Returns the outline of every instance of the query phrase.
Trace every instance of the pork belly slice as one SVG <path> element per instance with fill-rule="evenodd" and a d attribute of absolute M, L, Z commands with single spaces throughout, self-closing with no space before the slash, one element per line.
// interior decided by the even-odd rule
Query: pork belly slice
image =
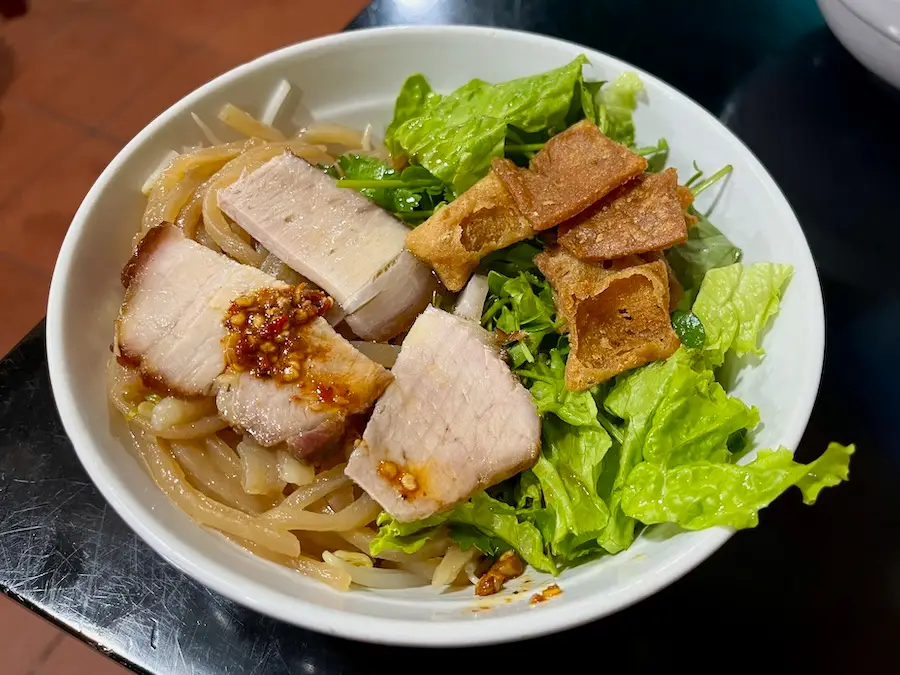
<path fill-rule="evenodd" d="M 405 340 L 393 370 L 394 380 L 377 404 L 360 442 L 352 453 L 345 472 L 395 518 L 404 522 L 424 518 L 454 506 L 477 492 L 532 466 L 540 453 L 540 421 L 531 396 L 505 365 L 494 337 L 473 321 L 430 307 L 415 322 Z"/>
<path fill-rule="evenodd" d="M 670 323 L 668 278 L 665 261 L 646 262 L 637 255 L 603 263 L 590 263 L 579 260 L 557 245 L 535 256 L 535 263 L 553 287 L 558 311 L 565 317 L 570 335 L 571 349 L 566 365 L 566 388 L 573 391 L 585 390 L 622 372 L 671 355 L 681 345 Z"/>
<path fill-rule="evenodd" d="M 322 318 L 316 318 L 303 329 L 305 358 L 300 361 L 299 376 L 295 383 L 280 382 L 275 379 L 259 377 L 248 372 L 235 373 L 229 370 L 218 378 L 216 401 L 220 414 L 232 425 L 245 430 L 262 446 L 270 447 L 286 441 L 296 455 L 304 458 L 327 447 L 342 436 L 347 416 L 368 410 L 392 380 L 390 373 L 360 352 L 341 336 Z"/>
<path fill-rule="evenodd" d="M 531 161 L 527 169 L 518 167 L 509 160 L 497 158 L 492 162 L 492 169 L 507 186 L 521 214 L 529 220 L 535 230 L 540 231 L 553 227 L 573 217 L 602 198 L 627 181 L 642 174 L 648 166 L 646 160 L 622 145 L 606 137 L 595 124 L 587 120 L 582 120 L 549 140 Z"/>
<path fill-rule="evenodd" d="M 594 262 L 665 249 L 687 240 L 687 224 L 683 206 L 679 196 L 676 170 L 671 168 L 659 173 L 646 173 L 624 185 L 593 206 L 560 226 L 557 240 L 559 244 L 581 259 Z"/>
<path fill-rule="evenodd" d="M 123 271 L 122 280 L 127 290 L 116 325 L 118 349 L 122 359 L 139 369 L 146 379 L 154 381 L 162 388 L 180 396 L 211 395 L 215 379 L 226 368 L 222 341 L 226 333 L 222 320 L 235 297 L 271 286 L 287 286 L 257 269 L 238 263 L 184 237 L 179 229 L 171 225 L 163 225 L 149 231 L 138 245 L 132 258 Z"/>
<path fill-rule="evenodd" d="M 390 266 L 369 284 L 364 292 L 369 296 L 366 300 L 360 299 L 360 303 L 352 302 L 359 308 L 343 318 L 356 335 L 378 342 L 384 342 L 408 329 L 433 296 L 438 287 L 437 279 L 428 267 L 405 249 L 395 259 Z"/>
<path fill-rule="evenodd" d="M 448 289 L 457 293 L 463 288 L 483 257 L 490 253 L 534 236 L 535 232 L 529 222 L 519 212 L 508 189 L 493 171 L 450 203 L 440 209 L 424 223 L 407 234 L 407 246 L 414 255 L 430 264 Z"/>
<path fill-rule="evenodd" d="M 430 300 L 434 281 L 427 265 L 402 259 L 408 227 L 355 191 L 337 187 L 333 179 L 317 168 L 289 153 L 285 152 L 218 193 L 219 207 L 279 259 L 333 296 L 363 339 L 383 340 L 404 331 Z M 362 318 L 352 315 L 374 301 L 381 316 L 374 320 L 371 306 Z M 406 271 L 404 275 L 394 273 L 382 280 L 398 264 Z M 396 332 L 386 336 L 387 327 Z"/>
<path fill-rule="evenodd" d="M 224 323 L 226 315 L 233 311 L 233 301 L 270 289 L 282 291 L 291 287 L 250 266 L 242 265 L 184 237 L 180 230 L 169 224 L 153 229 L 144 237 L 122 275 L 127 289 L 116 328 L 118 348 L 123 360 L 140 369 L 145 378 L 164 389 L 182 397 L 216 394 L 221 416 L 268 447 L 285 440 L 309 453 L 310 447 L 327 443 L 347 416 L 368 409 L 391 380 L 390 373 L 360 353 L 320 316 L 300 326 L 304 357 L 294 381 L 287 383 L 247 372 L 226 372 L 225 339 L 229 332 Z"/>

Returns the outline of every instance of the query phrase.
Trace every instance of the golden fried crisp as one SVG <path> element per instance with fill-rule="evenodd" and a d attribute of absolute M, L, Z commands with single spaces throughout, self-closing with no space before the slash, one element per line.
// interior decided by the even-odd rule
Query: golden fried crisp
<path fill-rule="evenodd" d="M 407 235 L 407 247 L 416 256 L 432 266 L 446 287 L 455 292 L 462 289 L 482 258 L 489 253 L 506 247 L 533 236 L 534 232 L 528 221 L 521 216 L 509 192 L 500 179 L 492 171 L 448 205 L 440 209 L 426 221 Z"/>
<path fill-rule="evenodd" d="M 559 244 L 581 259 L 594 262 L 657 250 L 661 250 L 683 242 L 687 239 L 687 227 L 684 211 L 677 193 L 677 173 L 673 168 L 660 173 L 646 173 L 624 185 L 590 208 L 560 226 L 558 236 Z"/>
<path fill-rule="evenodd" d="M 684 296 L 684 289 L 676 276 L 663 251 L 652 251 L 639 256 L 647 262 L 654 262 L 658 260 L 662 261 L 666 267 L 670 298 L 669 307 L 670 312 L 674 311 L 678 306 Z"/>
<path fill-rule="evenodd" d="M 645 260 L 638 256 L 630 256 L 597 264 L 580 260 L 564 249 L 554 245 L 535 256 L 534 261 L 541 272 L 550 282 L 558 312 L 565 321 L 563 330 L 567 330 L 569 318 L 574 314 L 576 297 L 586 297 L 596 290 L 598 282 L 606 276 L 633 266 L 644 264 Z"/>
<path fill-rule="evenodd" d="M 647 263 L 637 258 L 610 261 L 606 264 L 580 261 L 558 246 L 536 256 L 535 261 L 554 289 L 559 311 L 568 320 L 571 348 L 566 367 L 566 385 L 569 390 L 582 391 L 625 371 L 671 355 L 679 347 L 679 341 L 671 326 L 669 312 L 669 290 L 665 263 L 661 260 Z"/>
<path fill-rule="evenodd" d="M 681 185 L 677 185 L 676 190 L 676 194 L 683 210 L 686 210 L 693 204 L 694 198 L 693 194 L 688 187 Z"/>
<path fill-rule="evenodd" d="M 647 167 L 646 160 L 604 135 L 595 124 L 587 120 L 582 120 L 549 140 L 531 161 L 528 169 L 518 167 L 507 159 L 493 159 L 492 168 L 505 183 L 520 211 L 531 223 L 535 230 L 540 231 L 553 227 L 573 217 L 630 179 L 640 175 Z"/>
<path fill-rule="evenodd" d="M 689 188 L 678 184 L 676 191 L 680 203 L 685 213 L 686 226 L 689 228 L 697 222 L 698 218 L 687 211 L 693 203 L 694 199 L 694 195 Z"/>

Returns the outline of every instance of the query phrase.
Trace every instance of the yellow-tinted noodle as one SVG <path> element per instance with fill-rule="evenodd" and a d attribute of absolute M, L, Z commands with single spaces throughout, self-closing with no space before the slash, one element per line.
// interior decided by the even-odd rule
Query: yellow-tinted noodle
<path fill-rule="evenodd" d="M 362 148 L 363 132 L 343 125 L 332 123 L 313 123 L 298 135 L 298 138 L 309 144 L 320 144 L 344 146 L 350 148 Z"/>
<path fill-rule="evenodd" d="M 130 402 L 126 399 L 126 392 L 134 386 L 134 375 L 117 363 L 116 358 L 112 357 L 108 365 L 108 390 L 111 402 L 123 415 L 130 424 L 145 432 L 153 434 L 161 438 L 182 440 L 203 437 L 221 430 L 227 426 L 227 422 L 216 416 L 209 416 L 193 422 L 182 424 L 160 430 L 152 429 L 149 417 L 145 417 L 137 412 L 137 405 Z"/>
<path fill-rule="evenodd" d="M 304 555 L 293 557 L 284 556 L 258 546 L 246 540 L 226 534 L 227 538 L 257 556 L 286 567 L 292 568 L 308 577 L 326 584 L 339 591 L 347 591 L 351 583 L 350 575 L 343 570 L 312 559 Z"/>
<path fill-rule="evenodd" d="M 404 570 L 388 569 L 360 566 L 347 562 L 339 558 L 332 553 L 327 551 L 322 554 L 323 560 L 331 566 L 341 569 L 348 573 L 354 583 L 367 587 L 385 589 L 399 589 L 420 586 L 427 584 L 427 580 L 421 576 Z"/>
<path fill-rule="evenodd" d="M 187 238 L 196 239 L 198 228 L 202 221 L 202 215 L 203 201 L 212 179 L 208 179 L 196 187 L 187 203 L 182 208 L 177 217 L 174 223 L 182 230 Z"/>
<path fill-rule="evenodd" d="M 435 571 L 431 581 L 432 585 L 437 586 L 445 586 L 453 583 L 464 569 L 466 564 L 475 558 L 477 553 L 474 546 L 465 551 L 460 550 L 458 546 L 454 545 L 449 548 Z"/>
<path fill-rule="evenodd" d="M 234 449 L 215 435 L 204 438 L 206 448 L 209 453 L 212 460 L 221 471 L 232 480 L 240 482 L 242 468 L 240 460 Z"/>
<path fill-rule="evenodd" d="M 252 139 L 196 150 L 177 156 L 161 174 L 152 188 L 142 220 L 142 232 L 165 222 L 174 222 L 180 210 L 189 199 L 196 187 L 230 161 L 248 149 L 260 144 L 259 140 Z"/>
<path fill-rule="evenodd" d="M 265 517 L 275 520 L 288 520 L 295 514 L 304 512 L 307 507 L 345 485 L 349 484 L 350 480 L 344 473 L 345 463 L 318 474 L 312 482 L 306 485 L 300 486 L 275 508 L 265 514 Z"/>
<path fill-rule="evenodd" d="M 217 415 L 215 400 L 211 397 L 193 400 L 183 400 L 171 396 L 167 396 L 154 405 L 150 421 L 151 428 L 155 431 L 163 431 L 169 428 L 197 421 L 205 417 Z"/>
<path fill-rule="evenodd" d="M 263 515 L 263 519 L 279 529 L 315 531 L 342 531 L 356 529 L 373 521 L 381 511 L 379 505 L 367 495 L 363 495 L 348 507 L 334 514 L 317 513 L 299 509 L 286 511 L 281 511 L 273 517 L 272 510 Z"/>
<path fill-rule="evenodd" d="M 237 227 L 230 224 L 218 207 L 218 191 L 229 186 L 239 179 L 244 172 L 256 169 L 274 157 L 284 152 L 287 145 L 283 143 L 275 143 L 252 149 L 231 160 L 214 175 L 204 198 L 202 210 L 204 224 L 207 232 L 226 254 L 242 263 L 259 267 L 265 257 L 245 241 L 237 231 Z"/>
<path fill-rule="evenodd" d="M 240 457 L 242 466 L 242 476 L 241 483 L 244 490 L 249 494 L 268 495 L 281 495 L 287 483 L 279 477 L 277 456 L 274 451 L 262 447 L 247 437 L 237 445 L 237 452 Z"/>
<path fill-rule="evenodd" d="M 219 119 L 236 131 L 248 137 L 261 139 L 271 142 L 278 142 L 287 140 L 284 134 L 270 125 L 261 122 L 245 111 L 227 102 L 221 109 L 218 115 Z"/>
<path fill-rule="evenodd" d="M 242 489 L 240 482 L 230 478 L 215 465 L 208 455 L 206 449 L 195 442 L 173 442 L 170 447 L 176 459 L 191 479 L 193 484 L 208 496 L 225 504 L 249 514 L 259 514 L 271 506 L 272 500 L 248 494 Z"/>
<path fill-rule="evenodd" d="M 189 485 L 183 471 L 166 448 L 155 437 L 136 434 L 135 438 L 145 463 L 154 481 L 171 500 L 197 522 L 251 541 L 264 548 L 293 557 L 300 554 L 299 540 L 288 532 L 276 530 L 257 518 L 215 501 Z"/>

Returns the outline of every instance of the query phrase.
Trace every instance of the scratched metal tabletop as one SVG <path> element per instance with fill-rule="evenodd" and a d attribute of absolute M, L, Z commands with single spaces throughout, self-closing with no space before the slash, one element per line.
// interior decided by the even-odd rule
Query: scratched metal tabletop
<path fill-rule="evenodd" d="M 803 668 L 800 672 L 870 672 L 897 661 L 894 643 L 900 627 L 900 453 L 894 428 L 900 401 L 900 278 L 896 273 L 900 236 L 897 213 L 900 95 L 870 75 L 845 52 L 825 28 L 812 0 L 645 2 L 492 0 L 377 0 L 354 21 L 350 28 L 397 23 L 476 23 L 521 28 L 564 37 L 619 56 L 661 76 L 724 119 L 770 169 L 796 210 L 819 265 L 826 302 L 828 355 L 819 399 L 798 456 L 814 457 L 829 440 L 858 443 L 850 483 L 823 496 L 816 508 L 802 507 L 796 495 L 787 495 L 764 512 L 760 528 L 742 533 L 682 581 L 620 614 L 558 636 L 507 646 L 429 653 L 351 643 L 278 623 L 225 600 L 169 566 L 130 531 L 102 499 L 81 468 L 57 417 L 47 374 L 43 325 L 39 325 L 0 365 L 0 589 L 134 670 L 164 675 L 250 673 L 367 674 L 428 667 L 513 672 L 518 669 L 563 668 L 567 656 L 590 659 L 595 669 L 659 672 L 681 661 L 699 670 L 722 662 L 737 670 L 778 665 Z"/>

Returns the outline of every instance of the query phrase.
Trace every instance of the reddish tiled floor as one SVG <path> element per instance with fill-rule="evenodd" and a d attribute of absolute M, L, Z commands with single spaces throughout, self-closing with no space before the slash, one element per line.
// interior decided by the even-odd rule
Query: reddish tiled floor
<path fill-rule="evenodd" d="M 340 29 L 367 4 L 365 0 L 128 0 L 29 0 L 28 15 L 10 21 L 0 20 L 0 303 L 10 311 L 0 326 L 0 357 L 7 352 L 44 313 L 48 286 L 56 254 L 75 210 L 93 181 L 119 149 L 150 120 L 189 91 L 218 74 L 253 57 L 291 43 Z M 0 598 L 0 644 L 4 651 L 2 675 L 47 675 L 124 673 L 119 666 L 6 599 Z"/>

